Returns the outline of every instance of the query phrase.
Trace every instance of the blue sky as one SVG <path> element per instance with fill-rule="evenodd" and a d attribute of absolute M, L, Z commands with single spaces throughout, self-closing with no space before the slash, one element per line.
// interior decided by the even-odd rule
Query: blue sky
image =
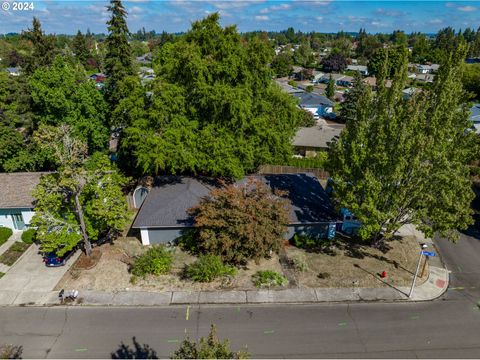
<path fill-rule="evenodd" d="M 400 29 L 409 33 L 413 31 L 432 32 L 449 25 L 457 29 L 469 27 L 477 29 L 480 25 L 480 1 L 380 1 L 290 0 L 280 1 L 260 0 L 250 1 L 232 0 L 228 1 L 146 0 L 131 0 L 124 3 L 129 13 L 128 22 L 130 30 L 134 32 L 143 27 L 147 30 L 178 32 L 188 30 L 191 22 L 216 11 L 220 13 L 223 25 L 236 24 L 240 31 L 261 30 L 281 30 L 291 26 L 304 31 L 336 32 L 341 30 L 348 31 L 357 31 L 361 26 L 371 33 L 386 32 Z M 79 29 L 84 32 L 89 28 L 93 33 L 106 32 L 105 22 L 108 17 L 105 7 L 109 1 L 73 1 L 33 0 L 34 10 L 12 11 L 12 0 L 0 0 L 0 3 L 9 2 L 10 11 L 0 10 L 0 33 L 18 32 L 29 27 L 33 16 L 39 17 L 46 32 L 73 34 Z"/>

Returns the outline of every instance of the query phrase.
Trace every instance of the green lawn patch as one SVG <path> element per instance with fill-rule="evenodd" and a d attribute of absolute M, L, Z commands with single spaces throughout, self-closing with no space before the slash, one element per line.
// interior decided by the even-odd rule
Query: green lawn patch
<path fill-rule="evenodd" d="M 27 250 L 30 245 L 22 242 L 17 241 L 4 253 L 0 256 L 0 263 L 2 263 L 8 266 L 12 266 L 19 257 Z"/>
<path fill-rule="evenodd" d="M 1 245 L 7 241 L 13 233 L 12 229 L 11 229 L 7 227 L 0 227 L 0 245 Z"/>
<path fill-rule="evenodd" d="M 2 278 L 5 274 L 6 273 L 0 272 L 0 278 Z"/>

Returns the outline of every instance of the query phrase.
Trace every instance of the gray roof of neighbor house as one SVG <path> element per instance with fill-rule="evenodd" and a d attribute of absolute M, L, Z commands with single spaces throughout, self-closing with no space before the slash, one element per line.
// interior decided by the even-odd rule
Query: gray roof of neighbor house
<path fill-rule="evenodd" d="M 214 180 L 197 178 L 168 176 L 156 178 L 156 183 L 147 196 L 138 213 L 131 228 L 180 228 L 193 226 L 193 218 L 187 213 L 188 209 L 198 204 L 202 198 L 207 197 L 213 188 L 221 185 Z M 280 175 L 259 175 L 249 176 L 237 182 L 238 185 L 245 184 L 248 178 L 255 178 L 265 183 L 275 190 L 288 190 L 288 199 L 293 207 L 290 216 L 290 224 L 299 224 L 329 222 L 337 219 L 334 209 L 324 190 L 316 178 L 311 174 L 282 174 Z"/>
<path fill-rule="evenodd" d="M 341 135 L 342 128 L 335 128 L 322 125 L 324 126 L 303 127 L 299 128 L 292 142 L 293 146 L 318 148 L 320 149 L 324 148 L 324 149 L 328 148 L 329 143 L 336 139 Z"/>
<path fill-rule="evenodd" d="M 368 71 L 368 67 L 364 65 L 348 65 L 347 68 L 347 70 L 355 71 L 366 72 Z"/>
<path fill-rule="evenodd" d="M 480 123 L 480 103 L 476 104 L 474 104 L 470 110 L 471 111 L 471 115 L 469 119 L 475 123 Z"/>
<path fill-rule="evenodd" d="M 33 204 L 34 200 L 32 192 L 39 182 L 42 175 L 47 174 L 46 172 L 23 172 L 21 173 L 0 173 L 0 208 L 33 208 Z"/>
<path fill-rule="evenodd" d="M 300 92 L 298 93 L 293 93 L 291 94 L 300 100 L 300 104 L 298 104 L 302 107 L 312 107 L 329 106 L 333 106 L 333 102 L 326 97 L 322 95 L 315 94 L 315 93 Z"/>

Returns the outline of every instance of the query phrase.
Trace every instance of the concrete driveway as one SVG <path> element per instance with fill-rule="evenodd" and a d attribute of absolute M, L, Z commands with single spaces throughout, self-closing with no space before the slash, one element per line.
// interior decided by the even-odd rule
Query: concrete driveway
<path fill-rule="evenodd" d="M 39 253 L 39 246 L 33 243 L 22 256 L 7 272 L 0 280 L 0 290 L 8 291 L 23 292 L 48 291 L 53 290 L 56 285 L 80 254 L 80 250 L 70 258 L 65 266 L 50 268 L 44 265 L 42 257 Z"/>

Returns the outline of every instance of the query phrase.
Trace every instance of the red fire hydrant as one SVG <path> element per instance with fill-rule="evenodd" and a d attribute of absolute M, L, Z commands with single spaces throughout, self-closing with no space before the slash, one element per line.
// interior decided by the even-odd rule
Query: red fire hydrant
<path fill-rule="evenodd" d="M 382 271 L 381 276 L 381 278 L 385 278 L 387 276 L 387 272 L 386 271 Z"/>

